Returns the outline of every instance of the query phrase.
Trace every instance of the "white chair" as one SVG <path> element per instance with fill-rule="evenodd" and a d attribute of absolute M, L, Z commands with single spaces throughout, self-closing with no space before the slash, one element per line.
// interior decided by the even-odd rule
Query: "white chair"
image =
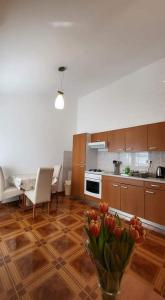
<path fill-rule="evenodd" d="M 3 172 L 2 167 L 0 167 L 0 202 L 4 203 L 11 202 L 9 201 L 8 200 L 17 196 L 19 196 L 23 194 L 23 192 L 15 187 L 16 186 L 6 186 L 5 180 Z"/>
<path fill-rule="evenodd" d="M 25 196 L 32 202 L 33 206 L 33 220 L 35 217 L 35 211 L 36 205 L 42 203 L 47 202 L 48 204 L 48 215 L 50 211 L 51 192 L 51 188 L 53 173 L 54 169 L 52 168 L 39 168 L 37 174 L 37 176 L 34 190 L 27 191 L 25 192 Z"/>
<path fill-rule="evenodd" d="M 61 165 L 55 165 L 54 168 L 53 177 L 51 191 L 52 194 L 57 194 L 58 190 L 58 187 L 60 174 L 62 167 Z"/>

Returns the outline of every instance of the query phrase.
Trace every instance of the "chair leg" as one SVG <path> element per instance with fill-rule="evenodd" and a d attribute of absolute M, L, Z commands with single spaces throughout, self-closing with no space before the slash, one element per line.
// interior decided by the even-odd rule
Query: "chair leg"
<path fill-rule="evenodd" d="M 50 200 L 48 203 L 48 216 L 50 214 L 51 202 Z"/>
<path fill-rule="evenodd" d="M 35 211 L 36 208 L 34 204 L 33 205 L 33 220 L 35 219 L 36 213 L 36 209 Z"/>
<path fill-rule="evenodd" d="M 23 194 L 23 208 L 27 207 L 26 206 L 26 196 L 27 195 Z"/>

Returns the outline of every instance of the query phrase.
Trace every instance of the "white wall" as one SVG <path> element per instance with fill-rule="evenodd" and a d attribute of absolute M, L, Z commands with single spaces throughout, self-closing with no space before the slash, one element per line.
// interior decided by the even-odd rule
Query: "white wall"
<path fill-rule="evenodd" d="M 117 81 L 112 84 L 89 94 L 84 97 L 79 99 L 78 105 L 77 124 L 77 132 L 92 132 L 126 127 L 162 121 L 165 120 L 165 83 L 161 82 L 165 79 L 165 58 L 152 64 Z"/>
<path fill-rule="evenodd" d="M 55 164 L 62 162 L 64 150 L 71 150 L 72 146 L 72 135 L 75 130 L 76 124 L 76 105 L 74 100 L 68 99 L 66 102 L 66 108 L 62 111 L 54 110 L 54 102 L 49 95 L 36 95 L 32 94 L 26 95 L 1 95 L 0 100 L 0 165 L 4 167 L 6 175 L 21 173 L 26 173 L 35 172 L 39 166 L 52 166 Z"/>

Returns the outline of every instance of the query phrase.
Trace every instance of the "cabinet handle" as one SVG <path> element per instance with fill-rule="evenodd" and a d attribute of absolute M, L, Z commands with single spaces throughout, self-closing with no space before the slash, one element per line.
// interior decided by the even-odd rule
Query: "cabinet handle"
<path fill-rule="evenodd" d="M 117 151 L 124 151 L 124 149 L 122 148 L 118 148 Z"/>
<path fill-rule="evenodd" d="M 152 191 L 148 191 L 148 190 L 144 192 L 151 194 L 155 194 L 156 193 Z"/>
<path fill-rule="evenodd" d="M 127 189 L 129 188 L 125 186 L 121 186 L 121 188 L 126 189 Z"/>
<path fill-rule="evenodd" d="M 152 184 L 151 183 L 151 187 L 160 187 L 160 185 Z"/>
<path fill-rule="evenodd" d="M 118 187 L 120 185 L 114 184 L 111 185 L 114 187 Z"/>
<path fill-rule="evenodd" d="M 128 147 L 127 146 L 126 151 L 132 150 L 132 147 Z"/>
<path fill-rule="evenodd" d="M 157 149 L 157 147 L 155 146 L 149 146 L 149 149 L 152 150 Z"/>

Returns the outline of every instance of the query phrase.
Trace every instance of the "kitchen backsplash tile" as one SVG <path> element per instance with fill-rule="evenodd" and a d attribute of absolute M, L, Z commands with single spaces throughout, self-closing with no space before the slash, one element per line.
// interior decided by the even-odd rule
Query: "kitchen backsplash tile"
<path fill-rule="evenodd" d="M 148 171 L 148 166 L 149 168 L 148 161 L 150 160 L 152 161 L 151 168 L 150 166 L 149 172 L 155 174 L 156 170 L 156 168 L 160 165 L 165 167 L 165 152 L 148 152 L 128 153 L 124 152 L 120 153 L 116 153 L 104 152 L 99 151 L 97 155 L 97 167 L 106 171 L 114 171 L 113 160 L 119 160 L 122 162 L 121 167 L 121 171 L 123 171 L 126 166 L 129 166 L 131 170 L 146 171 Z"/>

